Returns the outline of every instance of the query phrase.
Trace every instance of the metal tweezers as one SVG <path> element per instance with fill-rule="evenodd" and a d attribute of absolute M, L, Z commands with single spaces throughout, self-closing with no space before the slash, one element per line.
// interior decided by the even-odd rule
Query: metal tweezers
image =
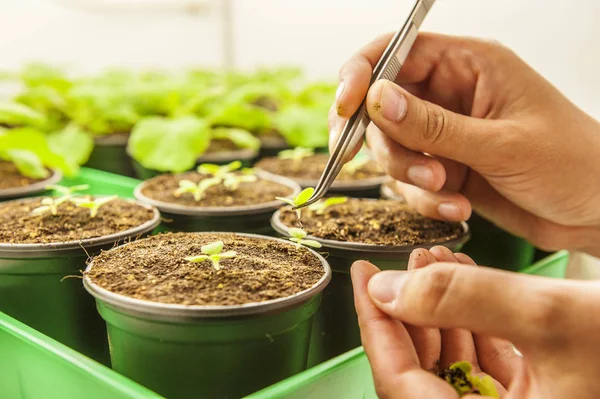
<path fill-rule="evenodd" d="M 418 29 L 436 0 L 417 0 L 408 18 L 400 30 L 394 35 L 374 69 L 369 87 L 379 79 L 395 80 L 413 45 L 418 35 Z M 338 175 L 353 150 L 363 138 L 370 119 L 366 110 L 366 102 L 364 98 L 361 105 L 348 121 L 338 139 L 312 196 L 307 202 L 296 208 L 301 208 L 315 203 L 325 195 Z"/>

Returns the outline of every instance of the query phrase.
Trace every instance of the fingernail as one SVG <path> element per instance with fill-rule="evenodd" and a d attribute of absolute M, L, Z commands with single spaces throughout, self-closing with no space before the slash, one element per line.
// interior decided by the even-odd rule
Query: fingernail
<path fill-rule="evenodd" d="M 382 90 L 380 101 L 381 113 L 384 118 L 394 122 L 398 122 L 405 116 L 407 107 L 406 98 L 389 84 L 385 84 Z"/>
<path fill-rule="evenodd" d="M 446 202 L 447 203 L 442 203 L 438 205 L 438 212 L 444 219 L 455 220 L 460 220 L 460 212 L 459 208 L 455 204 Z"/>
<path fill-rule="evenodd" d="M 345 82 L 341 80 L 336 91 L 336 103 L 340 99 L 345 89 Z"/>
<path fill-rule="evenodd" d="M 407 176 L 410 181 L 416 185 L 420 187 L 425 188 L 432 186 L 433 180 L 433 174 L 432 170 L 428 167 L 424 165 L 414 165 L 410 166 L 407 172 Z"/>
<path fill-rule="evenodd" d="M 381 303 L 388 303 L 393 301 L 400 296 L 403 287 L 407 277 L 408 276 L 406 272 L 388 272 L 384 273 L 378 273 L 371 278 L 368 285 L 369 294 L 372 300 Z"/>

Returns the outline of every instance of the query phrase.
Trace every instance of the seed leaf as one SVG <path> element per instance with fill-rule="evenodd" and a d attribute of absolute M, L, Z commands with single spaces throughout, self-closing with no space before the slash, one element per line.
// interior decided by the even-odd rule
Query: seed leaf
<path fill-rule="evenodd" d="M 223 241 L 215 241 L 215 242 L 205 245 L 201 247 L 201 252 L 208 255 L 212 255 L 219 254 L 222 250 L 224 246 L 224 245 Z"/>
<path fill-rule="evenodd" d="M 315 190 L 314 188 L 310 187 L 308 187 L 302 191 L 296 196 L 293 198 L 293 202 L 295 206 L 299 206 L 303 204 L 309 200 L 312 196 Z"/>
<path fill-rule="evenodd" d="M 294 238 L 301 239 L 305 238 L 307 236 L 307 232 L 302 229 L 298 228 L 290 228 L 288 231 L 289 235 Z"/>
<path fill-rule="evenodd" d="M 321 248 L 322 246 L 322 244 L 314 240 L 307 239 L 309 240 L 301 240 L 299 243 L 303 245 L 309 246 L 315 248 Z"/>

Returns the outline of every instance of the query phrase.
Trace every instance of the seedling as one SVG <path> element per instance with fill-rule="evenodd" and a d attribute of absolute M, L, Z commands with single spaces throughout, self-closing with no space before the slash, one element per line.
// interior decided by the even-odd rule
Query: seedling
<path fill-rule="evenodd" d="M 62 196 L 72 197 L 74 193 L 78 192 L 79 191 L 83 191 L 88 189 L 91 187 L 87 184 L 83 184 L 85 185 L 78 185 L 70 187 L 63 186 L 59 185 L 51 185 L 44 187 L 48 190 L 52 190 L 58 193 Z"/>
<path fill-rule="evenodd" d="M 58 211 L 58 206 L 71 198 L 64 196 L 63 197 L 55 198 L 47 197 L 42 199 L 41 203 L 42 205 L 32 210 L 32 214 L 37 216 L 45 213 L 49 211 L 53 215 L 57 215 Z"/>
<path fill-rule="evenodd" d="M 293 207 L 297 207 L 302 205 L 308 201 L 312 196 L 315 190 L 311 187 L 309 187 L 300 192 L 300 193 L 291 199 L 287 198 L 280 197 L 276 197 L 276 199 L 287 203 Z M 301 209 L 296 209 L 298 219 L 302 218 L 301 217 Z"/>
<path fill-rule="evenodd" d="M 496 388 L 492 379 L 490 376 L 479 377 L 472 374 L 472 366 L 469 362 L 461 361 L 451 365 L 446 369 L 437 374 L 451 385 L 461 397 L 468 394 L 478 394 L 489 397 L 500 398 Z"/>
<path fill-rule="evenodd" d="M 202 246 L 201 249 L 202 255 L 190 256 L 183 259 L 190 262 L 199 263 L 208 260 L 212 263 L 213 268 L 217 271 L 220 270 L 220 266 L 219 261 L 223 258 L 233 258 L 237 255 L 236 251 L 230 251 L 222 252 L 224 245 L 223 241 L 215 241 L 215 242 Z"/>
<path fill-rule="evenodd" d="M 282 151 L 277 154 L 278 158 L 283 159 L 289 159 L 293 162 L 292 166 L 295 171 L 300 168 L 303 159 L 314 155 L 314 149 L 310 148 L 296 147 L 297 148 Z"/>
<path fill-rule="evenodd" d="M 333 205 L 342 204 L 348 201 L 348 197 L 331 197 L 326 199 L 319 201 L 309 206 L 308 209 L 315 212 L 318 215 L 322 215 L 327 208 Z"/>
<path fill-rule="evenodd" d="M 370 161 L 369 158 L 363 157 L 357 159 L 356 158 L 351 160 L 344 165 L 344 167 L 348 172 L 350 175 L 354 176 L 359 169 L 366 165 Z"/>
<path fill-rule="evenodd" d="M 198 184 L 188 180 L 183 180 L 179 181 L 179 187 L 174 193 L 175 197 L 179 197 L 185 193 L 192 193 L 195 201 L 199 201 L 203 198 L 206 191 L 209 187 L 220 184 L 222 180 L 220 177 L 213 177 L 201 180 Z"/>
<path fill-rule="evenodd" d="M 77 198 L 72 199 L 76 206 L 84 208 L 88 208 L 90 211 L 90 217 L 94 219 L 97 215 L 99 209 L 104 205 L 118 198 L 117 194 L 112 196 L 99 198 L 92 200 L 94 199 L 85 198 L 81 199 Z"/>
<path fill-rule="evenodd" d="M 314 240 L 304 239 L 307 235 L 307 232 L 302 229 L 298 228 L 291 228 L 287 231 L 290 236 L 289 240 L 295 243 L 299 247 L 303 245 L 315 248 L 321 248 L 322 246 L 320 243 Z"/>
<path fill-rule="evenodd" d="M 253 182 L 257 181 L 257 177 L 254 173 L 254 169 L 244 169 L 242 174 L 228 173 L 224 175 L 223 179 L 223 183 L 226 189 L 232 191 L 236 191 L 241 183 L 246 182 Z"/>
<path fill-rule="evenodd" d="M 226 165 L 222 166 L 211 164 L 202 164 L 197 167 L 197 172 L 203 174 L 207 174 L 217 178 L 224 178 L 228 174 L 241 168 L 243 164 L 239 161 L 234 161 Z"/>

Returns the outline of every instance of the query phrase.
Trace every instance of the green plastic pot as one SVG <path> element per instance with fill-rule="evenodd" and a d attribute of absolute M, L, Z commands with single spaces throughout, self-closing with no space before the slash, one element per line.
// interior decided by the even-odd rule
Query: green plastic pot
<path fill-rule="evenodd" d="M 206 153 L 199 157 L 197 161 L 198 164 L 209 163 L 220 165 L 225 165 L 237 160 L 241 161 L 243 167 L 250 167 L 253 161 L 258 156 L 258 151 L 251 149 L 241 149 L 233 151 L 224 151 L 212 153 Z M 146 168 L 131 157 L 131 161 L 135 170 L 135 175 L 138 179 L 147 180 L 164 173 L 166 173 Z"/>
<path fill-rule="evenodd" d="M 542 253 L 535 259 L 536 251 L 534 247 L 525 240 L 509 233 L 478 215 L 474 212 L 468 222 L 472 233 L 472 237 L 470 241 L 464 245 L 462 251 L 474 259 L 477 264 L 512 271 L 517 271 L 529 265 L 535 260 L 541 259 L 550 254 L 548 253 Z M 404 198 L 395 192 L 392 188 L 387 185 L 382 185 L 381 190 L 381 195 L 383 198 L 404 201 Z"/>
<path fill-rule="evenodd" d="M 113 135 L 99 136 L 94 138 L 95 146 L 88 160 L 85 165 L 87 167 L 104 171 L 125 176 L 135 177 L 134 167 L 128 154 L 126 148 L 129 134 L 111 134 Z"/>
<path fill-rule="evenodd" d="M 102 322 L 94 310 L 94 303 L 81 285 L 80 277 L 89 255 L 98 254 L 101 250 L 113 248 L 116 243 L 150 233 L 160 223 L 160 215 L 155 208 L 153 219 L 133 229 L 102 237 L 77 241 L 43 244 L 12 244 L 0 243 L 0 310 L 58 341 L 103 363 L 108 364 L 106 332 Z"/>
<path fill-rule="evenodd" d="M 414 249 L 421 248 L 430 248 L 436 245 L 443 245 L 457 252 L 470 237 L 469 227 L 466 223 L 462 223 L 464 235 L 454 240 L 415 246 L 388 246 L 327 240 L 311 236 L 307 237 L 322 243 L 322 251 L 328 254 L 327 258 L 333 271 L 332 281 L 323 293 L 323 298 L 321 307 L 315 318 L 309 358 L 309 366 L 313 366 L 360 346 L 360 333 L 356 313 L 354 308 L 352 284 L 350 276 L 350 267 L 356 260 L 368 260 L 383 270 L 401 270 L 406 269 L 409 256 Z M 273 214 L 271 221 L 272 225 L 276 232 L 282 235 L 287 235 L 288 228 L 280 221 L 280 210 Z"/>
<path fill-rule="evenodd" d="M 36 195 L 45 192 L 48 185 L 56 184 L 58 182 L 62 179 L 62 175 L 60 171 L 56 170 L 53 171 L 51 176 L 44 180 L 26 186 L 3 189 L 0 189 L 0 201 L 11 199 L 20 198 Z"/>
<path fill-rule="evenodd" d="M 167 231 L 199 232 L 206 231 L 233 231 L 247 233 L 272 235 L 274 233 L 270 223 L 270 219 L 274 211 L 281 207 L 281 201 L 275 199 L 267 203 L 244 206 L 218 207 L 195 207 L 179 205 L 155 200 L 146 196 L 142 192 L 147 183 L 143 182 L 135 188 L 134 195 L 138 200 L 154 206 L 160 210 L 163 218 L 161 228 Z M 258 171 L 256 176 L 290 187 L 293 191 L 292 195 L 296 195 L 302 190 L 294 181 L 262 171 Z"/>
<path fill-rule="evenodd" d="M 313 317 L 319 306 L 321 293 L 331 278 L 331 269 L 323 257 L 311 251 L 321 262 L 325 272 L 322 278 L 311 288 L 286 298 L 234 306 L 188 306 L 153 302 L 135 299 L 110 292 L 92 283 L 88 277 L 83 278 L 85 287 L 96 299 L 98 311 L 107 322 L 112 364 L 116 371 L 170 399 L 205 398 L 239 398 L 304 370 L 306 366 Z M 244 235 L 258 238 L 292 244 L 285 240 L 254 235 Z M 94 268 L 91 262 L 87 270 Z"/>

